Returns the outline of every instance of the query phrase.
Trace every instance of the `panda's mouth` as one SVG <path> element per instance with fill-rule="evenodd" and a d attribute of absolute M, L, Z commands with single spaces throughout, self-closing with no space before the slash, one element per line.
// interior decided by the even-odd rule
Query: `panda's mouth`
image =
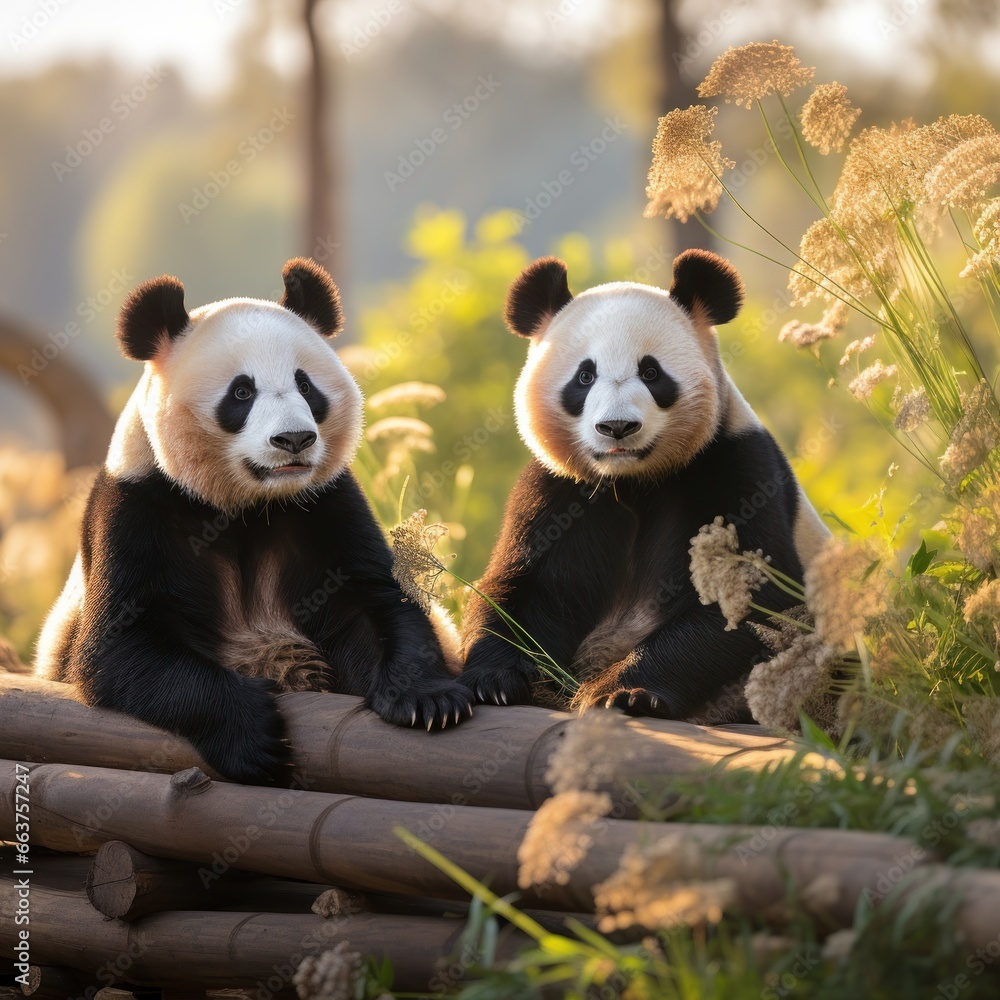
<path fill-rule="evenodd" d="M 592 452 L 593 459 L 598 461 L 610 459 L 627 459 L 642 460 L 648 457 L 652 452 L 655 446 L 655 440 L 640 448 L 631 448 L 622 446 L 618 446 L 602 451 L 596 451 Z"/>
<path fill-rule="evenodd" d="M 313 467 L 307 463 L 289 463 L 278 466 L 265 466 L 246 460 L 246 464 L 249 470 L 255 478 L 262 481 L 270 478 L 289 477 L 311 472 Z"/>

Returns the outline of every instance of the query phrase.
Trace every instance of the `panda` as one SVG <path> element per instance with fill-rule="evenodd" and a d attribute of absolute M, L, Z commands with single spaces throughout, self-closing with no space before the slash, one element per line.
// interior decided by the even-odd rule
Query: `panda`
<path fill-rule="evenodd" d="M 78 683 L 89 704 L 114 709 L 187 738 L 210 766 L 227 778 L 246 783 L 272 782 L 286 772 L 289 751 L 274 692 L 323 689 L 364 697 L 364 704 L 390 723 L 442 728 L 472 714 L 472 695 L 453 678 L 460 668 L 457 633 L 406 600 L 392 574 L 392 554 L 363 492 L 348 468 L 362 435 L 362 394 L 329 343 L 342 323 L 339 291 L 323 268 L 301 257 L 285 263 L 281 302 L 233 297 L 186 312 L 183 284 L 168 275 L 141 284 L 126 298 L 116 333 L 124 355 L 146 366 L 117 423 L 108 453 L 85 507 L 79 554 L 40 635 L 34 669 L 39 676 Z"/>
<path fill-rule="evenodd" d="M 559 696 L 517 644 L 507 615 L 579 681 L 573 707 L 619 707 L 629 714 L 705 720 L 705 712 L 725 705 L 723 722 L 747 719 L 741 682 L 765 649 L 748 622 L 729 632 L 718 605 L 702 606 L 690 579 L 688 549 L 699 528 L 720 515 L 737 525 L 742 550 L 762 549 L 782 571 L 797 579 L 829 533 L 800 488 L 784 455 L 723 369 L 715 327 L 734 318 L 743 302 L 743 284 L 733 265 L 710 252 L 690 249 L 675 259 L 671 291 L 631 282 L 608 283 L 571 296 L 565 263 L 551 257 L 535 261 L 511 284 L 504 319 L 512 332 L 529 340 L 527 360 L 515 389 L 515 413 L 520 434 L 534 456 L 508 497 L 500 533 L 484 576 L 466 606 L 462 628 L 465 667 L 461 679 L 481 702 L 559 704 Z M 780 612 L 794 602 L 770 583 L 755 598 L 763 606 Z"/>

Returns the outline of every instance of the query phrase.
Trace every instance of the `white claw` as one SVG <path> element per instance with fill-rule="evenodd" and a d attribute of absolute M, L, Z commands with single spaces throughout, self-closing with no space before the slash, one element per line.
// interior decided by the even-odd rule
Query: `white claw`
<path fill-rule="evenodd" d="M 454 711 L 454 720 L 455 724 L 458 724 L 460 720 L 460 709 L 456 707 Z"/>
<path fill-rule="evenodd" d="M 411 727 L 416 725 L 417 718 L 417 714 L 416 710 L 413 710 L 411 716 Z"/>
<path fill-rule="evenodd" d="M 505 692 L 501 691 L 500 693 L 500 697 L 504 705 L 508 705 L 508 700 Z"/>
<path fill-rule="evenodd" d="M 468 708 L 469 716 L 471 719 L 473 716 L 473 707 L 471 704 Z"/>
<path fill-rule="evenodd" d="M 500 699 L 498 695 L 494 694 L 493 697 L 494 703 L 498 706 L 501 704 Z"/>
<path fill-rule="evenodd" d="M 484 692 L 482 688 L 477 688 L 476 693 L 480 701 L 485 701 L 485 697 Z"/>
<path fill-rule="evenodd" d="M 433 726 L 434 722 L 433 715 L 428 721 L 426 727 L 426 731 L 430 732 Z"/>
<path fill-rule="evenodd" d="M 651 708 L 656 709 L 658 705 L 658 698 L 655 696 L 651 696 L 650 700 Z"/>
<path fill-rule="evenodd" d="M 448 716 L 445 712 L 442 717 L 441 726 L 442 730 L 447 727 L 448 720 Z"/>

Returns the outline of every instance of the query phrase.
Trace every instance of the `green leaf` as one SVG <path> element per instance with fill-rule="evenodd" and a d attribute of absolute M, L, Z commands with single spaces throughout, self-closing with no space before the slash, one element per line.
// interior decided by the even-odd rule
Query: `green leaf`
<path fill-rule="evenodd" d="M 937 549 L 928 551 L 925 540 L 922 540 L 920 546 L 914 554 L 910 558 L 907 569 L 908 576 L 912 578 L 926 572 L 938 551 Z"/>

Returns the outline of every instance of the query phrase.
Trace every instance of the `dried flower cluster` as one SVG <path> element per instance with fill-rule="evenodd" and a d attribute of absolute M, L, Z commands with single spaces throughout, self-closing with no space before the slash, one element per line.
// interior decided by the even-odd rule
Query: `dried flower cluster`
<path fill-rule="evenodd" d="M 1000 580 L 994 579 L 980 585 L 965 601 L 963 612 L 966 622 L 978 625 L 984 628 L 992 628 L 994 644 L 1000 649 Z"/>
<path fill-rule="evenodd" d="M 666 838 L 647 846 L 630 845 L 623 855 L 617 871 L 608 879 L 594 887 L 596 907 L 600 916 L 599 929 L 605 933 L 632 927 L 640 927 L 652 930 L 719 922 L 725 910 L 736 902 L 736 881 L 728 878 L 697 880 L 684 877 L 684 873 L 698 868 L 698 856 L 695 846 L 677 842 L 677 838 Z"/>
<path fill-rule="evenodd" d="M 877 386 L 883 382 L 897 376 L 897 366 L 894 364 L 886 366 L 881 359 L 877 359 L 874 363 L 863 370 L 849 383 L 848 389 L 860 402 L 869 399 Z"/>
<path fill-rule="evenodd" d="M 994 574 L 1000 571 L 1000 484 L 993 482 L 983 488 L 980 496 L 958 512 L 960 527 L 958 545 L 966 559 L 981 571 Z"/>
<path fill-rule="evenodd" d="M 957 484 L 981 465 L 998 443 L 998 422 L 993 410 L 994 404 L 992 391 L 984 380 L 971 391 L 961 395 L 962 416 L 954 427 L 949 444 L 940 461 L 942 472 L 950 483 Z"/>
<path fill-rule="evenodd" d="M 825 155 L 833 151 L 840 152 L 862 110 L 855 109 L 847 97 L 847 87 L 834 81 L 833 83 L 817 85 L 800 113 L 803 138 Z"/>
<path fill-rule="evenodd" d="M 811 347 L 822 340 L 830 339 L 837 335 L 846 323 L 848 316 L 848 307 L 842 302 L 836 301 L 824 313 L 819 323 L 811 324 L 795 320 L 784 325 L 779 333 L 779 341 L 790 341 L 799 349 Z"/>
<path fill-rule="evenodd" d="M 908 433 L 912 433 L 925 423 L 931 412 L 931 404 L 923 385 L 915 390 L 903 395 L 899 386 L 893 396 L 893 405 L 896 410 L 894 425 L 896 429 Z"/>
<path fill-rule="evenodd" d="M 653 146 L 653 160 L 648 174 L 646 194 L 649 200 L 643 214 L 646 218 L 662 215 L 667 218 L 676 217 L 682 222 L 698 211 L 711 212 L 716 208 L 723 189 L 719 177 L 736 164 L 723 156 L 719 141 L 708 141 L 713 132 L 717 108 L 694 105 L 685 110 L 677 109 L 660 118 Z"/>
<path fill-rule="evenodd" d="M 926 197 L 929 205 L 941 208 L 958 208 L 974 216 L 981 212 L 989 195 L 1000 181 L 1000 136 L 995 131 L 965 139 L 943 153 L 939 161 L 926 175 Z"/>
<path fill-rule="evenodd" d="M 357 986 L 361 976 L 362 963 L 361 954 L 350 951 L 348 941 L 341 941 L 333 949 L 304 958 L 294 976 L 293 981 L 298 997 L 302 1000 L 354 1000 Z"/>
<path fill-rule="evenodd" d="M 566 791 L 545 801 L 535 813 L 518 850 L 519 871 L 518 884 L 523 889 L 550 884 L 567 884 L 570 875 L 593 845 L 594 824 L 612 811 L 612 800 L 608 794 L 586 791 Z"/>
<path fill-rule="evenodd" d="M 733 102 L 748 109 L 757 101 L 775 94 L 786 96 L 799 87 L 807 85 L 814 77 L 815 69 L 803 66 L 791 47 L 773 41 L 769 43 L 752 43 L 730 48 L 715 60 L 703 82 L 698 86 L 698 94 L 701 98 L 724 95 L 727 103 Z"/>
<path fill-rule="evenodd" d="M 401 406 L 414 406 L 430 408 L 444 402 L 446 398 L 445 392 L 439 385 L 417 381 L 409 381 L 394 385 L 369 397 L 367 403 L 370 410 L 375 413 Z"/>
<path fill-rule="evenodd" d="M 888 579 L 876 555 L 864 544 L 831 538 L 813 559 L 806 571 L 805 582 L 807 604 L 815 616 L 818 638 L 837 651 L 854 647 L 856 634 L 863 630 L 867 622 L 885 613 L 887 606 Z"/>
<path fill-rule="evenodd" d="M 394 558 L 393 575 L 407 597 L 429 613 L 438 595 L 437 586 L 441 574 L 447 571 L 447 567 L 434 553 L 434 549 L 439 540 L 447 533 L 447 528 L 439 524 L 426 525 L 427 510 L 421 508 L 390 531 Z"/>
<path fill-rule="evenodd" d="M 832 691 L 832 668 L 837 662 L 836 652 L 825 643 L 819 634 L 800 632 L 789 647 L 767 661 L 757 664 L 751 672 L 745 687 L 747 703 L 755 720 L 764 726 L 794 731 L 799 727 L 800 713 L 805 713 L 823 729 L 831 731 L 837 727 L 837 697 Z"/>
<path fill-rule="evenodd" d="M 959 277 L 973 276 L 979 278 L 995 277 L 1000 266 L 1000 196 L 988 201 L 973 226 L 973 232 L 981 250 L 971 256 Z"/>
<path fill-rule="evenodd" d="M 636 757 L 637 742 L 624 716 L 617 712 L 595 711 L 578 716 L 567 726 L 563 740 L 550 758 L 545 778 L 554 794 L 570 791 L 594 791 L 613 782 L 616 776 L 621 774 L 623 765 Z"/>
<path fill-rule="evenodd" d="M 754 592 L 766 582 L 766 559 L 762 551 L 740 553 L 738 537 L 735 526 L 731 524 L 725 525 L 723 517 L 717 516 L 712 523 L 701 527 L 697 536 L 692 539 L 689 551 L 692 582 L 703 605 L 718 603 L 727 623 L 725 627 L 727 631 L 735 630 L 748 613 Z"/>

